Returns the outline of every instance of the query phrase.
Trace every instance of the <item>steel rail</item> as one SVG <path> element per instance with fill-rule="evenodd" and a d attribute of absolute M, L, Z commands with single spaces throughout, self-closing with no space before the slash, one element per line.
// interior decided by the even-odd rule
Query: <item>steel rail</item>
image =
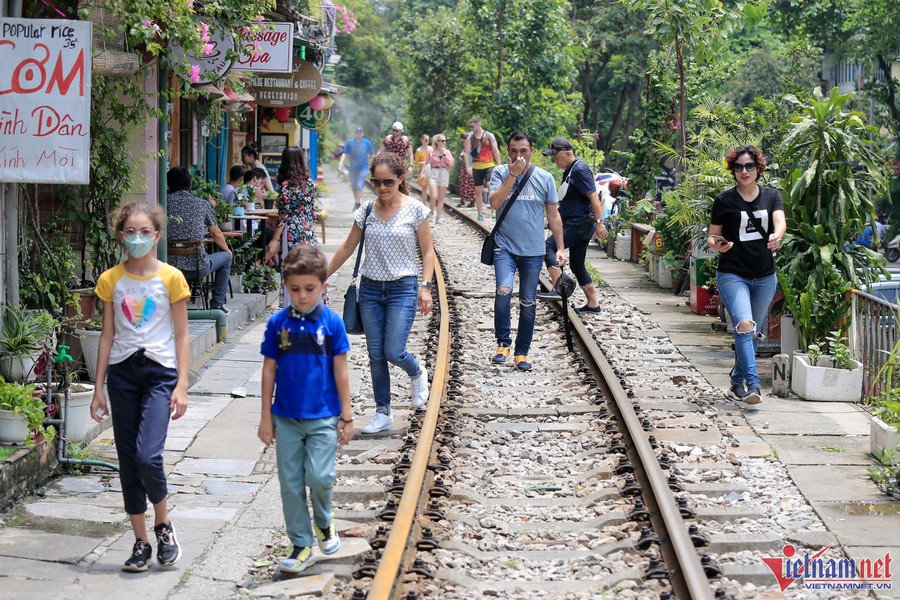
<path fill-rule="evenodd" d="M 575 333 L 574 338 L 587 360 L 591 362 L 600 377 L 595 377 L 602 390 L 614 403 L 642 469 L 636 470 L 635 475 L 644 479 L 642 489 L 650 491 L 645 499 L 648 510 L 660 516 L 653 521 L 658 537 L 662 540 L 661 551 L 670 570 L 672 587 L 678 597 L 696 600 L 713 600 L 713 591 L 687 530 L 674 496 L 668 486 L 668 479 L 660 466 L 655 452 L 626 392 L 602 351 L 573 308 L 559 306 L 559 310 L 568 310 L 570 323 Z M 490 230 L 485 221 L 479 222 L 445 202 L 445 207 L 459 215 L 470 225 L 487 234 Z M 551 289 L 548 279 L 541 275 L 541 282 L 545 289 Z"/>
<path fill-rule="evenodd" d="M 435 257 L 435 277 L 441 315 L 439 329 L 438 346 L 428 402 L 418 441 L 404 488 L 389 535 L 367 597 L 368 600 L 387 600 L 393 594 L 416 514 L 419 500 L 422 493 L 433 444 L 436 427 L 449 369 L 450 331 L 450 313 L 446 287 L 440 261 Z"/>

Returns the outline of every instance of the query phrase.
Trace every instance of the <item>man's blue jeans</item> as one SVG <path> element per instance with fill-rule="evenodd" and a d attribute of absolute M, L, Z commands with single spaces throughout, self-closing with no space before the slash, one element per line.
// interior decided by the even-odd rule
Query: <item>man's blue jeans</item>
<path fill-rule="evenodd" d="M 494 264 L 496 283 L 496 290 L 494 304 L 494 317 L 495 335 L 499 345 L 511 345 L 511 299 L 516 270 L 518 270 L 520 286 L 519 295 L 519 318 L 514 350 L 514 355 L 527 355 L 532 341 L 536 314 L 536 290 L 544 259 L 544 255 L 532 256 L 516 256 L 502 248 L 496 248 L 494 255 Z"/>
<path fill-rule="evenodd" d="M 214 284 L 210 306 L 212 308 L 220 308 L 225 305 L 232 262 L 232 257 L 225 251 L 208 254 L 209 266 L 201 271 L 200 276 L 205 278 L 210 272 L 215 272 Z"/>
<path fill-rule="evenodd" d="M 412 377 L 420 373 L 419 362 L 405 349 L 418 305 L 418 282 L 416 277 L 411 276 L 392 281 L 377 281 L 362 277 L 359 292 L 359 307 L 365 334 L 377 412 L 390 414 L 391 385 L 388 363 L 396 365 Z"/>
<path fill-rule="evenodd" d="M 774 273 L 766 277 L 751 279 L 728 273 L 717 272 L 717 285 L 720 297 L 731 317 L 735 331 L 735 365 L 731 373 L 731 385 L 739 385 L 745 382 L 748 388 L 760 388 L 755 356 L 768 314 L 768 310 L 777 288 L 777 279 Z M 746 333 L 739 330 L 739 324 L 746 321 L 752 322 L 755 327 Z"/>

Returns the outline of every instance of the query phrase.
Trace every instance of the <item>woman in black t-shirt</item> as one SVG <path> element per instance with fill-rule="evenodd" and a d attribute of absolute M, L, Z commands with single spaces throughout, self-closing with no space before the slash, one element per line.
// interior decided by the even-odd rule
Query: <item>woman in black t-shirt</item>
<path fill-rule="evenodd" d="M 757 404 L 762 400 L 755 356 L 769 307 L 777 287 L 773 251 L 779 247 L 786 230 L 786 223 L 782 199 L 779 191 L 773 188 L 758 186 L 758 180 L 766 164 L 762 151 L 753 145 L 734 148 L 726 156 L 727 165 L 738 185 L 720 194 L 713 204 L 707 244 L 713 249 L 721 252 L 717 274 L 717 285 L 720 297 L 734 324 L 735 334 L 735 365 L 731 372 L 730 392 L 732 396 L 749 404 Z"/>

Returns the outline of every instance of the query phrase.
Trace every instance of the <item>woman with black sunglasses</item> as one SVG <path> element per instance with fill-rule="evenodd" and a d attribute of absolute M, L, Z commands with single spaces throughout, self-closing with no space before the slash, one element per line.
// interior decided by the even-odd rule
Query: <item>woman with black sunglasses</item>
<path fill-rule="evenodd" d="M 430 223 L 427 218 L 429 210 L 425 205 L 409 197 L 406 170 L 401 158 L 391 153 L 381 152 L 374 157 L 370 169 L 376 200 L 364 203 L 354 214 L 354 222 L 347 238 L 337 250 L 328 267 L 328 278 L 352 255 L 359 244 L 365 225 L 364 257 L 360 271 L 361 278 L 358 301 L 367 345 L 376 409 L 374 416 L 360 431 L 369 434 L 391 429 L 395 426 L 391 408 L 391 384 L 388 363 L 398 366 L 410 376 L 411 407 L 418 408 L 426 404 L 429 395 L 427 375 L 424 368 L 406 348 L 417 306 L 425 316 L 431 311 L 434 264 L 434 253 Z M 421 268 L 418 256 L 419 247 L 422 255 Z M 421 271 L 421 283 L 417 280 Z"/>
<path fill-rule="evenodd" d="M 758 181 L 767 164 L 760 148 L 750 145 L 733 148 L 726 156 L 727 167 L 738 185 L 718 195 L 713 204 L 707 242 L 709 247 L 720 252 L 716 281 L 720 297 L 734 324 L 735 338 L 735 364 L 731 372 L 730 391 L 731 396 L 748 404 L 756 404 L 762 401 L 761 388 L 756 364 L 755 353 L 762 338 L 769 307 L 777 288 L 773 253 L 780 245 L 786 230 L 785 212 L 780 192 L 773 188 L 759 185 Z"/>

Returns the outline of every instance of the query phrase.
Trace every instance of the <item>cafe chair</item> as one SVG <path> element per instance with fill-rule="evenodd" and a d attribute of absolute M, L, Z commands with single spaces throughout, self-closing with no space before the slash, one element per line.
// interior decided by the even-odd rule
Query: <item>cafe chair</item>
<path fill-rule="evenodd" d="M 200 276 L 201 270 L 202 246 L 203 240 L 169 240 L 167 243 L 167 256 L 182 256 L 193 257 L 195 268 L 191 270 L 180 269 L 184 275 L 188 283 L 191 294 L 191 301 L 195 303 L 198 297 L 204 310 L 209 310 L 209 304 L 208 291 L 211 287 L 205 282 L 206 278 Z"/>

